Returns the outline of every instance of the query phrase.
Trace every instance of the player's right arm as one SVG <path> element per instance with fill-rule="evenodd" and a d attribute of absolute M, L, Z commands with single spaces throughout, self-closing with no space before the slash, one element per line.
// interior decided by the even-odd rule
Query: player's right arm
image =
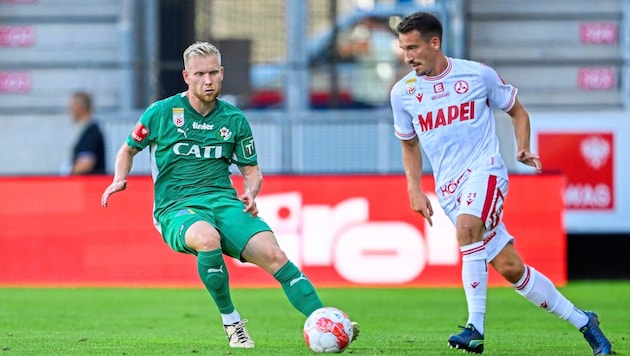
<path fill-rule="evenodd" d="M 140 151 L 131 147 L 125 142 L 121 146 L 116 155 L 115 162 L 115 169 L 113 181 L 105 190 L 102 195 L 101 202 L 102 206 L 106 208 L 109 197 L 113 194 L 126 189 L 127 184 L 126 180 L 130 172 L 133 161 L 133 157 Z"/>
<path fill-rule="evenodd" d="M 404 78 L 395 84 L 390 93 L 390 99 L 394 121 L 394 126 L 395 136 L 401 141 L 402 147 L 402 160 L 407 182 L 407 188 L 412 210 L 424 217 L 432 227 L 432 220 L 433 210 L 430 201 L 421 188 L 422 164 L 422 156 L 419 139 L 413 127 L 413 117 L 403 104 L 401 98 L 409 95 L 406 88 L 407 84 L 415 86 L 416 80 L 415 76 L 406 79 Z"/>
<path fill-rule="evenodd" d="M 432 227 L 432 221 L 433 209 L 428 198 L 421 188 L 422 164 L 422 155 L 420 150 L 419 139 L 416 135 L 414 137 L 408 140 L 401 140 L 402 148 L 402 160 L 407 182 L 407 188 L 412 210 L 424 217 Z"/>
<path fill-rule="evenodd" d="M 131 170 L 134 156 L 148 145 L 153 140 L 156 133 L 150 128 L 152 122 L 158 121 L 164 114 L 164 108 L 163 101 L 157 101 L 147 108 L 127 137 L 126 141 L 122 144 L 117 153 L 115 158 L 114 175 L 113 181 L 104 191 L 101 198 L 101 205 L 106 208 L 109 197 L 113 194 L 126 189 L 127 184 L 126 180 Z"/>

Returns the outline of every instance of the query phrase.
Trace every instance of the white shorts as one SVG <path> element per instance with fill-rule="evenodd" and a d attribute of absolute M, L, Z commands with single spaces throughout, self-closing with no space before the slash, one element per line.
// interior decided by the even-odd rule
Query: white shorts
<path fill-rule="evenodd" d="M 475 216 L 479 218 L 484 222 L 486 229 L 483 238 L 484 243 L 488 256 L 488 261 L 492 261 L 508 243 L 512 242 L 514 239 L 508 232 L 502 221 L 504 200 L 507 195 L 508 187 L 508 182 L 506 179 L 485 173 L 477 172 L 461 178 L 453 195 L 448 199 L 442 200 L 443 208 L 451 221 L 455 226 L 457 218 L 460 214 L 467 214 Z"/>

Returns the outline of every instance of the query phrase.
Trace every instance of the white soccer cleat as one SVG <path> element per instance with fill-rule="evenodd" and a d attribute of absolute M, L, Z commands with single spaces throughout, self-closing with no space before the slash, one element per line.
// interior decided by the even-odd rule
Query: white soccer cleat
<path fill-rule="evenodd" d="M 249 321 L 244 319 L 237 323 L 229 325 L 223 325 L 228 338 L 230 347 L 235 348 L 254 348 L 254 342 L 249 335 L 244 325 Z"/>

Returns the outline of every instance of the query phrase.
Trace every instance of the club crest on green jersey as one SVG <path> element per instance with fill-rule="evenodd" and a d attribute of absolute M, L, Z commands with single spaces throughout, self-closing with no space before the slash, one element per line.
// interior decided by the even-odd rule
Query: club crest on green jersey
<path fill-rule="evenodd" d="M 172 108 L 172 117 L 174 125 L 177 127 L 177 132 L 183 133 L 184 137 L 187 137 L 187 129 L 185 130 L 181 128 L 183 127 L 185 122 L 184 117 L 184 108 Z"/>
<path fill-rule="evenodd" d="M 216 133 L 217 137 L 217 138 L 222 139 L 225 141 L 229 139 L 232 135 L 232 133 L 229 129 L 224 126 Z"/>
<path fill-rule="evenodd" d="M 184 124 L 184 108 L 173 108 L 172 110 L 172 114 L 173 122 L 176 127 L 181 128 Z"/>

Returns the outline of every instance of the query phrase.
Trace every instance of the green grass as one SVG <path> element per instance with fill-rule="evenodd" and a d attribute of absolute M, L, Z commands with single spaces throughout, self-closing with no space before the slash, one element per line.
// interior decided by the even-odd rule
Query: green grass
<path fill-rule="evenodd" d="M 304 345 L 301 328 L 305 318 L 291 307 L 280 289 L 236 289 L 232 291 L 233 298 L 242 316 L 249 319 L 248 329 L 257 344 L 254 350 L 229 349 L 218 313 L 204 289 L 17 288 L 0 288 L 0 355 L 185 355 L 189 354 L 222 355 L 313 355 Z M 466 308 L 462 289 L 319 289 L 324 304 L 337 306 L 361 323 L 361 337 L 344 353 L 363 355 L 460 355 L 461 351 L 449 350 L 445 339 L 466 321 Z M 590 349 L 580 333 L 568 323 L 532 305 L 509 288 L 489 289 L 485 355 L 590 355 Z M 570 284 L 560 290 L 578 306 L 597 311 L 605 331 L 618 355 L 630 355 L 630 282 L 583 282 Z"/>

